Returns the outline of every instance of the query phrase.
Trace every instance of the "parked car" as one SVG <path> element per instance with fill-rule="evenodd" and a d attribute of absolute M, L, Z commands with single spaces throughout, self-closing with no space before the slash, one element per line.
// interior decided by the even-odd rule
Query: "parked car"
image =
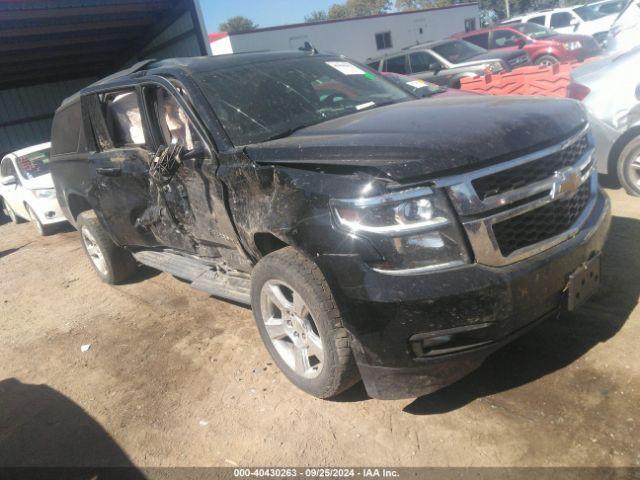
<path fill-rule="evenodd" d="M 628 2 L 626 7 L 619 15 L 612 26 L 607 39 L 607 51 L 610 53 L 621 53 L 632 49 L 640 44 L 640 0 L 632 0 Z"/>
<path fill-rule="evenodd" d="M 561 33 L 573 33 L 593 36 L 596 41 L 602 46 L 606 41 L 607 34 L 617 15 L 608 15 L 599 12 L 587 5 L 553 9 L 544 11 L 535 12 L 531 12 L 521 16 L 514 17 L 506 21 L 502 22 L 503 24 L 526 23 L 526 22 L 538 24 L 555 30 Z"/>
<path fill-rule="evenodd" d="M 595 10 L 600 13 L 607 15 L 618 14 L 627 6 L 628 0 L 601 0 L 597 1 L 586 4 Z"/>
<path fill-rule="evenodd" d="M 437 42 L 417 45 L 399 52 L 388 54 L 382 57 L 368 59 L 367 63 L 370 68 L 383 72 L 391 72 L 429 81 L 436 84 L 459 88 L 461 78 L 478 75 L 484 75 L 487 70 L 497 73 L 530 64 L 530 59 L 525 51 L 489 51 L 463 40 L 444 40 Z"/>
<path fill-rule="evenodd" d="M 499 26 L 457 34 L 452 37 L 465 40 L 483 48 L 515 51 L 519 49 L 524 50 L 536 65 L 550 65 L 561 62 L 581 61 L 601 53 L 601 48 L 592 36 L 571 34 L 560 34 L 555 31 L 534 23 L 518 23 L 509 25 Z"/>
<path fill-rule="evenodd" d="M 67 221 L 62 213 L 56 197 L 56 193 L 50 171 L 50 143 L 44 143 L 7 154 L 0 163 L 0 193 L 6 213 L 14 223 L 19 223 L 24 219 L 32 222 L 41 235 L 49 234 L 53 225 Z"/>
<path fill-rule="evenodd" d="M 569 87 L 568 94 L 571 98 L 582 100 L 590 116 L 596 143 L 595 155 L 600 172 L 615 176 L 630 195 L 640 196 L 640 69 L 640 46 L 628 52 L 607 57 L 599 61 L 586 64 L 572 71 L 572 82 Z"/>
<path fill-rule="evenodd" d="M 411 77 L 390 72 L 382 72 L 382 75 L 388 80 L 412 94 L 420 98 L 431 98 L 449 96 L 454 96 L 477 95 L 476 93 L 463 91 L 456 89 L 452 89 L 441 85 L 437 85 L 420 79 L 415 79 Z"/>
<path fill-rule="evenodd" d="M 109 284 L 126 280 L 140 262 L 189 281 L 194 288 L 251 306 L 260 334 L 275 363 L 296 386 L 320 398 L 332 397 L 362 379 L 369 395 L 379 398 L 408 398 L 435 391 L 473 371 L 492 352 L 565 306 L 572 310 L 598 286 L 600 255 L 610 223 L 610 205 L 592 167 L 592 141 L 584 109 L 577 101 L 562 99 L 482 96 L 444 97 L 421 101 L 358 64 L 340 56 L 301 51 L 258 53 L 144 62 L 86 88 L 64 101 L 54 116 L 52 170 L 64 213 L 79 229 L 83 246 L 98 276 Z M 325 96 L 324 83 L 350 95 Z"/>

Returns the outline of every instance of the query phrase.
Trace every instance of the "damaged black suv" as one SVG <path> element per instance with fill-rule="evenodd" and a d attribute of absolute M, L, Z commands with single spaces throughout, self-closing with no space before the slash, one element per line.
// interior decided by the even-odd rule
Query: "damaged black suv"
<path fill-rule="evenodd" d="M 413 397 L 434 391 L 475 370 L 490 353 L 545 318 L 554 317 L 562 308 L 574 308 L 598 286 L 601 250 L 610 224 L 609 200 L 599 187 L 593 164 L 593 142 L 582 106 L 573 100 L 471 96 L 418 100 L 363 66 L 342 57 L 311 52 L 272 52 L 143 62 L 88 87 L 63 102 L 55 116 L 52 135 L 52 172 L 63 211 L 80 232 L 84 248 L 97 274 L 108 284 L 126 280 L 140 263 L 165 271 L 212 295 L 251 306 L 263 341 L 278 366 L 295 385 L 320 398 L 332 397 L 362 379 L 370 396 L 380 398 Z"/>

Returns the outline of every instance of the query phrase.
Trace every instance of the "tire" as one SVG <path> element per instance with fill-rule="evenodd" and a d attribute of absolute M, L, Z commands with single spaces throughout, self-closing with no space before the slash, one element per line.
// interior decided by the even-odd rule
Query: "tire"
<path fill-rule="evenodd" d="M 617 166 L 617 175 L 621 185 L 629 195 L 640 196 L 640 137 L 636 137 L 627 144 L 620 154 Z"/>
<path fill-rule="evenodd" d="M 535 65 L 546 66 L 550 66 L 560 62 L 559 61 L 555 56 L 551 55 L 543 55 L 535 60 Z"/>
<path fill-rule="evenodd" d="M 29 205 L 25 205 L 30 218 L 30 220 L 34 225 L 38 234 L 42 236 L 48 236 L 51 232 L 51 227 L 42 225 L 42 224 L 35 213 Z"/>
<path fill-rule="evenodd" d="M 24 220 L 16 214 L 10 206 L 9 204 L 5 204 L 6 206 L 6 212 L 10 219 L 13 224 L 17 224 L 24 223 Z"/>
<path fill-rule="evenodd" d="M 334 397 L 358 382 L 360 378 L 350 345 L 350 337 L 343 325 L 342 317 L 325 277 L 314 262 L 292 247 L 287 247 L 263 257 L 253 269 L 251 287 L 252 307 L 257 326 L 263 341 L 274 361 L 291 382 L 304 391 L 318 398 L 324 399 Z M 272 303 L 275 291 L 281 292 L 280 299 L 285 306 L 281 310 Z M 307 355 L 307 362 L 292 362 L 292 357 L 298 359 Z M 294 312 L 293 317 L 286 315 L 285 308 Z M 301 342 L 301 348 L 296 347 L 296 342 Z M 300 309 L 300 300 L 306 309 Z M 304 365 L 302 369 L 296 369 L 300 364 Z M 264 323 L 267 315 L 269 324 Z M 305 353 L 294 355 L 296 351 Z M 290 291 L 287 296 L 287 287 Z"/>
<path fill-rule="evenodd" d="M 83 212 L 78 217 L 77 222 L 82 244 L 85 252 L 93 268 L 103 282 L 110 284 L 117 284 L 122 282 L 133 275 L 137 268 L 136 262 L 131 254 L 126 250 L 116 245 L 109 236 L 98 220 L 94 212 Z"/>

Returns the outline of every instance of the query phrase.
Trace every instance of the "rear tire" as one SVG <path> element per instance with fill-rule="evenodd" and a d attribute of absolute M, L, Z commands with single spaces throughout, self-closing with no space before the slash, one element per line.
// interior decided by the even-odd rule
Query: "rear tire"
<path fill-rule="evenodd" d="M 636 137 L 628 143 L 622 151 L 619 158 L 617 166 L 617 174 L 621 185 L 629 195 L 636 196 L 640 196 L 640 137 Z"/>
<path fill-rule="evenodd" d="M 264 343 L 274 361 L 291 382 L 307 393 L 322 399 L 334 397 L 358 382 L 360 378 L 350 345 L 350 337 L 343 325 L 342 317 L 325 277 L 314 262 L 292 247 L 287 247 L 270 254 L 261 259 L 253 270 L 251 290 L 252 307 L 257 326 Z"/>
<path fill-rule="evenodd" d="M 37 216 L 30 206 L 26 205 L 26 208 L 30 218 L 30 220 L 34 225 L 38 234 L 42 236 L 48 236 L 51 232 L 51 227 L 42 225 Z"/>
<path fill-rule="evenodd" d="M 544 55 L 536 59 L 535 64 L 535 65 L 544 66 L 551 66 L 557 63 L 560 63 L 558 59 L 552 55 Z"/>
<path fill-rule="evenodd" d="M 134 274 L 137 268 L 136 262 L 131 254 L 126 250 L 114 243 L 100 223 L 94 212 L 83 212 L 78 217 L 77 222 L 81 237 L 82 245 L 93 268 L 103 282 L 110 284 L 117 284 L 122 282 Z"/>

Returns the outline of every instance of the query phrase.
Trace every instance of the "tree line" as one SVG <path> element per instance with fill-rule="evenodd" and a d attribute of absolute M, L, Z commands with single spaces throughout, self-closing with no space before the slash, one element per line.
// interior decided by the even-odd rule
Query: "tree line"
<path fill-rule="evenodd" d="M 307 23 L 338 19 L 352 18 L 390 13 L 395 6 L 395 11 L 405 11 L 450 6 L 472 0 L 395 0 L 395 4 L 390 0 L 347 0 L 342 3 L 335 3 L 329 9 L 313 11 L 304 18 Z M 506 18 L 505 0 L 479 0 L 481 25 L 487 25 Z M 509 0 L 511 13 L 522 13 L 536 9 L 557 6 L 561 1 L 566 4 L 585 3 L 580 0 Z M 222 31 L 233 33 L 255 29 L 259 26 L 246 17 L 238 16 L 229 19 L 218 27 Z"/>

